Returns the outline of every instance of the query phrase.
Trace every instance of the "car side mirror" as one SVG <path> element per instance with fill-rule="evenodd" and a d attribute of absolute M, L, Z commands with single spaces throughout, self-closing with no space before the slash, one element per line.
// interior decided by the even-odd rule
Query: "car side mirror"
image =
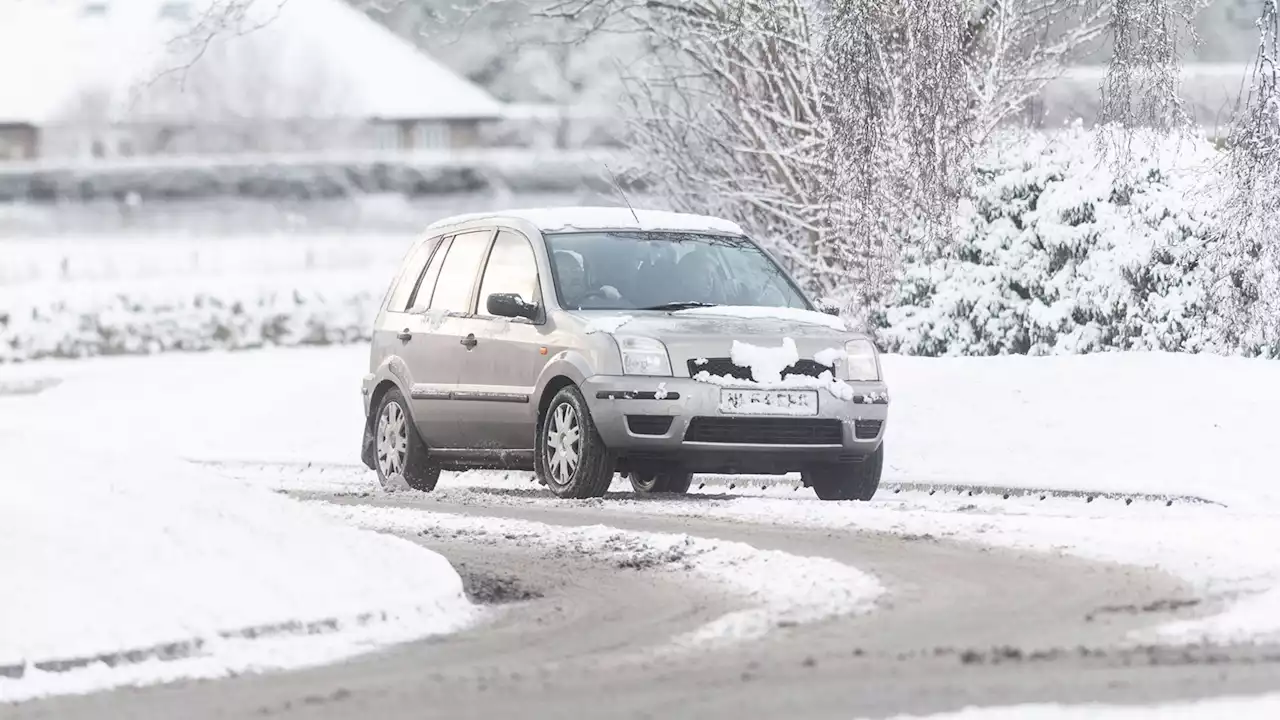
<path fill-rule="evenodd" d="M 498 317 L 535 319 L 538 311 L 538 305 L 526 303 L 518 293 L 495 293 L 489 295 L 486 300 L 486 308 L 489 315 Z"/>
<path fill-rule="evenodd" d="M 826 298 L 819 298 L 815 304 L 820 312 L 830 315 L 836 316 L 840 316 L 840 305 Z"/>

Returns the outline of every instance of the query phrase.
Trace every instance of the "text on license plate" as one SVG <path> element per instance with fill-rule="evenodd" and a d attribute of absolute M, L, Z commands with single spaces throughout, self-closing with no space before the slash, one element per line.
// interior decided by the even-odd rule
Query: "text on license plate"
<path fill-rule="evenodd" d="M 788 415 L 803 416 L 816 415 L 818 411 L 818 399 L 816 390 L 755 390 L 721 389 L 719 411 L 726 414 L 759 415 Z"/>

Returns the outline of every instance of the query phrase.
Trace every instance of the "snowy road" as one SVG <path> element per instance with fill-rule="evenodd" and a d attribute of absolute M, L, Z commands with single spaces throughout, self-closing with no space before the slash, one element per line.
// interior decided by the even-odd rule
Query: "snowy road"
<path fill-rule="evenodd" d="M 1162 573 L 1032 553 L 982 549 L 939 540 L 612 511 L 609 498 L 595 508 L 503 503 L 510 490 L 472 488 L 463 502 L 407 492 L 399 496 L 307 493 L 300 497 L 364 508 L 400 519 L 399 531 L 453 560 L 477 601 L 514 601 L 493 622 L 453 636 L 407 645 L 326 668 L 45 701 L 9 709 L 14 718 L 176 717 L 405 718 L 574 717 L 586 712 L 592 717 L 873 717 L 1025 702 L 1144 702 L 1280 690 L 1280 647 L 1164 649 L 1124 643 L 1128 631 L 1187 615 L 1177 607 L 1194 596 L 1189 587 Z M 477 518 L 531 521 L 558 527 L 602 525 L 634 532 L 681 533 L 847 563 L 871 573 L 887 586 L 887 596 L 874 613 L 776 629 L 763 639 L 711 652 L 656 653 L 665 640 L 691 631 L 742 602 L 690 574 L 662 573 L 658 567 L 620 567 L 606 556 L 569 545 L 484 541 L 469 533 L 441 534 L 429 512 Z M 402 517 L 421 510 L 420 535 Z M 486 493 L 500 502 L 481 504 Z"/>
<path fill-rule="evenodd" d="M 0 617 L 0 649 L 32 660 L 134 648 L 280 620 L 383 613 L 433 598 L 437 623 L 392 624 L 370 642 L 339 626 L 332 650 L 220 662 L 217 644 L 192 646 L 193 661 L 218 661 L 216 672 L 190 672 L 174 661 L 46 674 L 62 689 L 28 689 L 28 677 L 0 678 L 0 698 L 60 695 L 0 706 L 0 718 L 214 717 L 892 717 L 1025 703 L 1111 703 L 1143 705 L 1228 696 L 1233 718 L 1270 717 L 1280 694 L 1280 515 L 1263 429 L 1249 425 L 1253 405 L 1280 403 L 1280 368 L 1221 360 L 1230 369 L 1207 417 L 1158 406 L 1160 378 L 1185 371 L 1181 357 L 1137 355 L 1039 362 L 892 360 L 902 380 L 886 490 L 872 503 L 821 503 L 786 480 L 708 478 L 687 497 L 636 498 L 619 484 L 602 500 L 560 501 L 519 473 L 447 473 L 434 493 L 383 494 L 351 455 L 361 427 L 356 383 L 365 351 L 341 349 L 178 356 L 0 367 L 0 542 L 11 587 L 25 588 Z M 1095 431 L 1144 428 L 1100 455 L 1080 458 L 1058 439 L 1095 413 L 1107 394 L 1129 415 L 1094 421 Z M 1233 461 L 1213 474 L 1187 458 L 1169 424 L 1186 427 Z M 1045 489 L 1024 497 L 891 491 L 966 479 L 975 484 Z M 59 456 L 60 407 L 84 407 L 73 460 Z M 973 426 L 998 429 L 1002 446 L 962 443 L 959 407 Z M 1086 374 L 1093 394 L 1072 404 L 1078 388 L 1055 389 L 1056 377 Z M 1180 494 L 1204 496 L 1212 503 L 1154 500 Z M 1207 708 L 1181 717 L 1218 717 L 1222 706 Z M 110 600 L 82 607 L 83 596 Z"/>

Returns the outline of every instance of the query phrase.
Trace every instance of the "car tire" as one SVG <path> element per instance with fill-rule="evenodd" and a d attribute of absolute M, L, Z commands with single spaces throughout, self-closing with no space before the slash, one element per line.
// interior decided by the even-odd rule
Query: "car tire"
<path fill-rule="evenodd" d="M 801 474 L 805 484 L 811 487 L 821 500 L 851 500 L 868 501 L 872 499 L 879 485 L 883 469 L 884 443 L 882 442 L 875 452 L 861 462 L 853 463 L 837 463 L 818 466 L 806 470 Z"/>
<path fill-rule="evenodd" d="M 560 498 L 577 499 L 600 497 L 608 490 L 614 475 L 614 461 L 597 431 L 584 398 L 574 385 L 563 387 L 552 399 L 538 427 L 536 468 L 539 480 Z"/>
<path fill-rule="evenodd" d="M 691 486 L 693 474 L 679 471 L 657 472 L 633 472 L 628 473 L 628 478 L 634 491 L 639 494 L 667 493 L 686 494 Z"/>
<path fill-rule="evenodd" d="M 425 492 L 431 491 L 436 487 L 441 471 L 440 467 L 430 461 L 428 448 L 418 432 L 408 411 L 409 406 L 399 389 L 392 389 L 384 395 L 378 407 L 374 422 L 374 463 L 380 485 L 386 491 L 393 492 L 407 488 Z"/>

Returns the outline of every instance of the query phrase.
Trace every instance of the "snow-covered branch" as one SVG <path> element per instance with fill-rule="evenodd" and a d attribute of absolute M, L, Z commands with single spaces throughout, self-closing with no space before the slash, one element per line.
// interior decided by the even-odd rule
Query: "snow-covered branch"
<path fill-rule="evenodd" d="M 1254 65 L 1252 85 L 1237 112 L 1229 139 L 1227 167 L 1228 183 L 1223 219 L 1224 231 L 1212 255 L 1216 271 L 1214 294 L 1224 320 L 1223 332 L 1233 343 L 1250 351 L 1271 355 L 1280 354 L 1280 16 L 1276 0 L 1264 0 L 1262 15 L 1257 24 L 1261 35 Z"/>
<path fill-rule="evenodd" d="M 1110 31 L 1113 48 L 1109 70 L 1102 91 L 1101 121 L 1105 124 L 1116 124 L 1126 129 L 1145 128 L 1166 132 L 1188 126 L 1190 121 L 1180 94 L 1180 50 L 1194 40 L 1190 22 L 1195 0 L 1112 0 Z"/>

